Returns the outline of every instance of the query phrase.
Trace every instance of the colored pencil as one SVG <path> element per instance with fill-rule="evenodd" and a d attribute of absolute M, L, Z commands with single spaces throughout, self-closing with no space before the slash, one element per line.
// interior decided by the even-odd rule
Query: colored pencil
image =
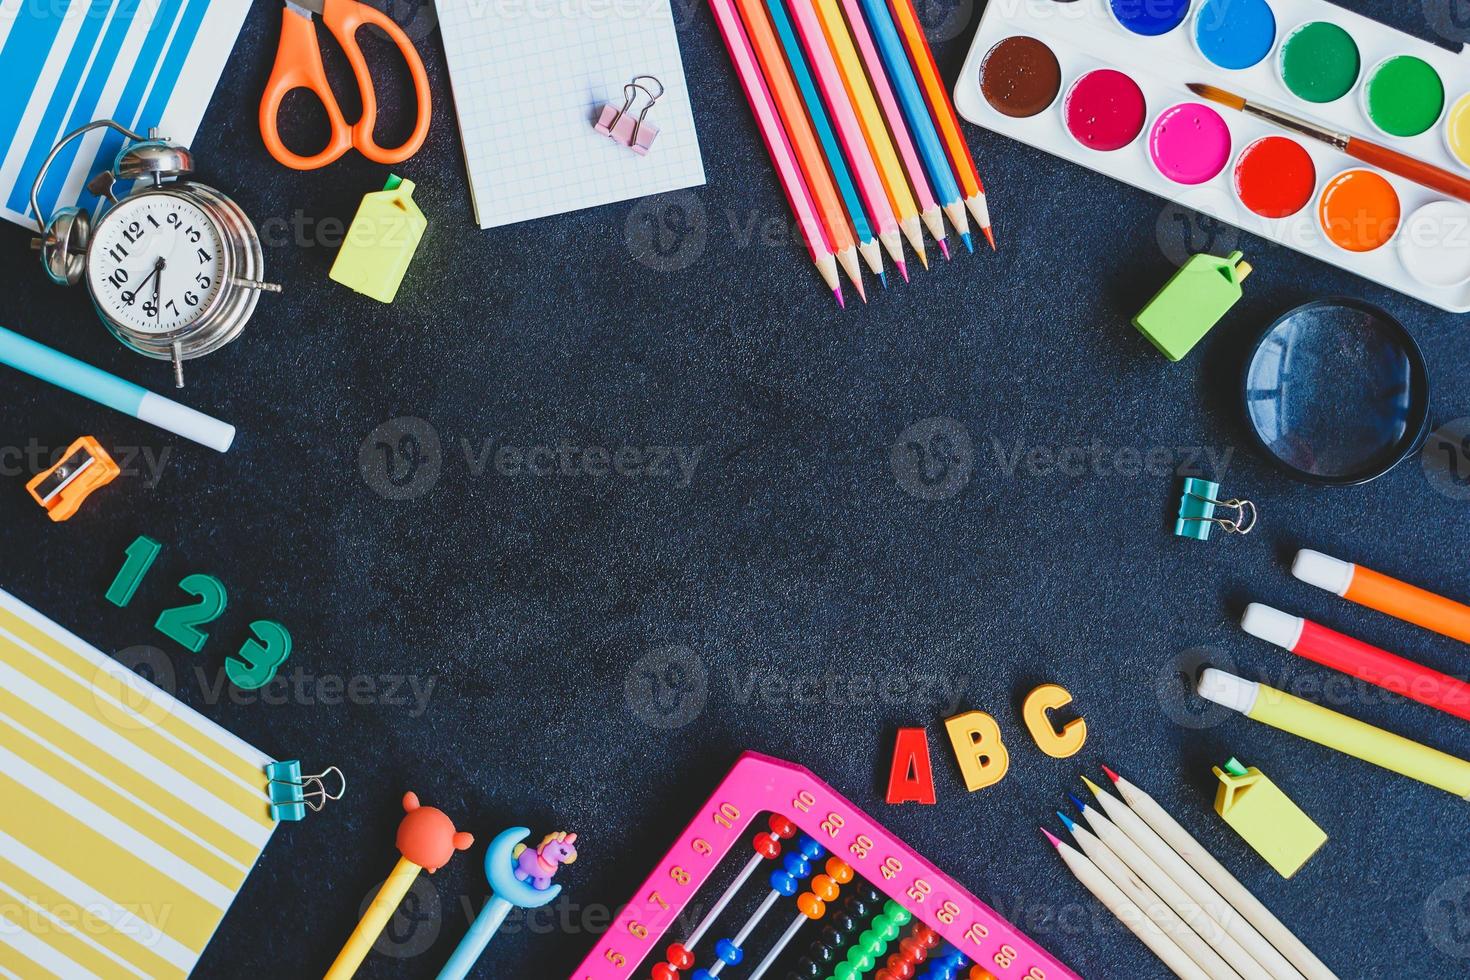
<path fill-rule="evenodd" d="M 1210 980 L 1209 976 L 1182 951 L 1179 946 L 1145 915 L 1142 910 L 1085 855 L 1071 847 L 1043 828 L 1042 832 L 1080 883 L 1159 958 L 1162 963 L 1181 980 Z"/>
<path fill-rule="evenodd" d="M 769 19 L 761 0 L 735 0 L 749 39 L 798 161 L 834 249 L 838 262 L 853 282 L 861 298 L 866 301 L 854 237 L 833 182 Z"/>
<path fill-rule="evenodd" d="M 862 6 L 888 74 L 894 84 L 904 116 L 917 141 L 919 151 L 933 184 L 943 211 L 954 225 L 967 249 L 974 251 L 963 199 L 952 169 L 895 25 L 883 0 L 862 0 Z"/>
<path fill-rule="evenodd" d="M 1345 599 L 1452 638 L 1470 643 L 1470 607 L 1364 567 L 1304 548 L 1298 552 L 1292 567 L 1293 575 L 1304 582 L 1335 593 Z"/>
<path fill-rule="evenodd" d="M 1085 855 L 1147 915 L 1150 920 L 1169 936 L 1190 959 L 1213 980 L 1241 980 L 1240 975 L 1214 950 L 1111 849 L 1092 833 L 1081 827 L 1059 810 L 1057 815 L 1076 840 Z"/>
<path fill-rule="evenodd" d="M 801 4 L 811 4 L 835 63 L 866 143 L 882 174 L 882 184 L 893 211 L 898 214 L 917 214 L 917 208 L 897 154 L 849 30 L 836 0 L 796 0 Z M 898 235 L 895 221 L 894 245 L 898 245 Z"/>
<path fill-rule="evenodd" d="M 1105 765 L 1103 769 L 1131 811 L 1179 858 L 1190 866 L 1226 904 L 1257 930 L 1267 948 L 1278 952 L 1309 980 L 1337 980 L 1336 976 L 1242 884 L 1160 805 L 1149 795 Z M 1268 961 L 1257 954 L 1263 964 Z"/>
<path fill-rule="evenodd" d="M 787 197 L 817 270 L 840 304 L 845 306 L 837 272 L 837 264 L 832 246 L 816 213 L 815 205 L 804 181 L 787 136 L 780 123 L 777 110 L 758 68 L 757 61 L 730 0 L 711 0 L 712 11 Z"/>
<path fill-rule="evenodd" d="M 1464 719 L 1470 720 L 1470 684 L 1311 621 L 1258 603 L 1250 603 L 1240 624 L 1247 633 L 1283 648 L 1303 658 L 1349 675 Z"/>
<path fill-rule="evenodd" d="M 1202 673 L 1197 688 L 1202 697 L 1241 713 L 1255 721 L 1321 744 L 1337 751 L 1441 789 L 1463 799 L 1470 799 L 1470 762 L 1257 682 L 1249 681 L 1215 668 L 1206 668 Z"/>
<path fill-rule="evenodd" d="M 955 109 L 943 81 L 911 0 L 890 0 L 893 15 L 901 29 L 916 72 L 924 86 L 932 113 L 940 128 L 965 194 L 965 202 L 993 249 L 995 244 L 984 187 L 967 142 L 964 138 Z"/>
<path fill-rule="evenodd" d="M 852 164 L 864 200 L 877 227 L 878 235 L 907 282 L 908 273 L 900 241 L 898 223 L 864 136 L 833 61 L 832 53 L 825 44 L 807 0 L 792 0 L 791 9 L 796 28 L 808 54 L 824 99 L 830 108 L 842 146 Z"/>
<path fill-rule="evenodd" d="M 1097 838 L 1134 873 L 1210 946 L 1231 969 L 1246 978 L 1275 978 L 1274 974 L 1266 969 L 1229 934 L 1211 912 L 1198 902 L 1145 849 L 1096 808 L 1069 794 Z M 1296 971 L 1290 969 L 1291 980 L 1301 980 Z M 1235 913 L 1227 909 L 1224 914 L 1227 918 Z"/>
<path fill-rule="evenodd" d="M 944 256 L 949 258 L 943 215 L 936 201 L 872 36 L 856 0 L 841 0 L 848 23 L 872 84 L 917 201 L 918 214 L 900 214 L 899 218 L 906 237 L 927 268 L 927 263 L 919 224 L 921 220 L 935 238 Z"/>
<path fill-rule="evenodd" d="M 1102 838 L 1113 847 L 1116 835 L 1121 835 L 1184 892 L 1190 902 L 1218 925 L 1251 962 L 1265 969 L 1259 976 L 1268 976 L 1276 980 L 1302 980 L 1301 974 L 1176 852 L 1138 816 L 1109 794 L 1104 793 L 1084 776 L 1083 781 L 1097 799 L 1107 818 L 1086 807 L 1084 813 Z M 1129 845 L 1120 845 L 1113 848 L 1121 854 Z M 1231 959 L 1232 964 L 1242 961 Z M 1100 829 L 1105 822 L 1108 828 Z"/>
<path fill-rule="evenodd" d="M 797 83 L 812 124 L 819 138 L 837 186 L 856 233 L 859 252 L 883 285 L 887 285 L 880 249 L 847 163 L 834 132 L 832 124 L 813 79 L 810 67 L 795 34 L 783 0 L 765 0 L 768 12 L 786 55 L 788 64 Z M 906 269 L 900 268 L 901 272 L 907 280 Z"/>

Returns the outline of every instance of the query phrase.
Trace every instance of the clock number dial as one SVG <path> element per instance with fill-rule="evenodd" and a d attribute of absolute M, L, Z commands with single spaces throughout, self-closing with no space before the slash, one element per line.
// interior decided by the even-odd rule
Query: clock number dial
<path fill-rule="evenodd" d="M 187 327 L 215 306 L 224 276 L 224 245 L 219 228 L 200 206 L 176 195 L 159 192 L 121 201 L 99 223 L 88 258 L 88 283 L 95 301 L 106 318 L 138 333 L 169 333 Z"/>

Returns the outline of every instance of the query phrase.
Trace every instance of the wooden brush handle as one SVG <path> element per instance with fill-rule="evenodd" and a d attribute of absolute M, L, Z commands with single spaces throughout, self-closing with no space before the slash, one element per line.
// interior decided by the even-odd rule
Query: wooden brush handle
<path fill-rule="evenodd" d="M 1345 151 L 1356 159 L 1464 201 L 1470 201 L 1470 180 L 1418 159 L 1366 140 L 1350 138 Z"/>

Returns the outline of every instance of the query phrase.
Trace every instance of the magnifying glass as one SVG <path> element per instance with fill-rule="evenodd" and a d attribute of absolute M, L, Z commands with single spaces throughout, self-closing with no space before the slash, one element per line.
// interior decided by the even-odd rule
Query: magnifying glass
<path fill-rule="evenodd" d="M 1421 447 L 1427 434 L 1430 385 L 1422 351 L 1403 325 L 1384 310 L 1357 299 L 1335 298 L 1311 302 L 1284 313 L 1269 326 L 1258 341 L 1245 369 L 1243 391 L 1246 416 L 1261 447 L 1288 473 L 1306 482 L 1328 485 L 1359 485 L 1381 476 Z"/>

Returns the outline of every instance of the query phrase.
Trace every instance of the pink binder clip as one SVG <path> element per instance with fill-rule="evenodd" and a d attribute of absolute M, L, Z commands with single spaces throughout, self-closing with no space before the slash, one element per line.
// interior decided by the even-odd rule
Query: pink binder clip
<path fill-rule="evenodd" d="M 600 133 L 629 148 L 639 155 L 646 155 L 659 131 L 656 125 L 646 122 L 647 113 L 664 93 L 664 88 L 656 77 L 648 75 L 638 75 L 624 86 L 625 103 L 619 108 L 610 103 L 604 106 L 594 128 Z M 640 90 L 648 100 L 635 118 L 629 114 Z M 656 94 L 640 83 L 643 79 L 658 87 Z"/>

